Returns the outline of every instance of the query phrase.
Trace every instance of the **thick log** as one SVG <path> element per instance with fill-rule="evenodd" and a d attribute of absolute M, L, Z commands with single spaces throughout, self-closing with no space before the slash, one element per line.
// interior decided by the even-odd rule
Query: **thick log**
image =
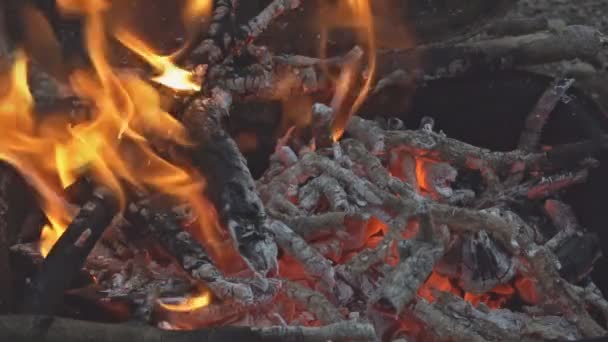
<path fill-rule="evenodd" d="M 262 202 L 256 190 L 254 181 L 244 158 L 234 141 L 223 128 L 222 121 L 228 114 L 228 109 L 231 102 L 229 96 L 216 88 L 212 98 L 208 99 L 198 97 L 193 100 L 185 111 L 181 121 L 189 128 L 192 139 L 198 144 L 193 154 L 193 162 L 207 179 L 207 194 L 216 207 L 223 225 L 229 230 L 237 249 L 253 270 L 259 272 L 263 275 L 275 272 L 278 266 L 276 258 L 277 248 L 268 231 L 266 213 Z"/>
<path fill-rule="evenodd" d="M 269 342 L 294 341 L 303 342 L 347 341 L 366 341 L 374 339 L 375 333 L 372 325 L 349 321 L 318 327 L 305 327 L 291 326 L 256 328 L 244 327 L 224 327 L 187 331 L 169 331 L 147 326 L 109 324 L 88 322 L 47 316 L 30 316 L 8 315 L 0 317 L 0 339 L 4 341 L 27 342 L 35 341 L 44 342 L 62 342 L 66 341 L 77 342 L 209 342 L 232 341 Z"/>
<path fill-rule="evenodd" d="M 117 210 L 117 205 L 112 196 L 103 189 L 98 189 L 90 200 L 84 204 L 79 212 L 64 233 L 51 249 L 39 271 L 26 291 L 25 301 L 22 308 L 22 312 L 27 313 L 47 315 L 54 313 L 62 301 L 64 292 L 69 286 L 83 266 L 88 255 L 102 234 L 111 222 Z"/>

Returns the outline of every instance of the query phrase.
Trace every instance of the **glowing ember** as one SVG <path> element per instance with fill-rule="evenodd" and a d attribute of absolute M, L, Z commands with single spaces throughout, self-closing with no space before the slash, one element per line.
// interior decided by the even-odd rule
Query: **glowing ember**
<path fill-rule="evenodd" d="M 521 299 L 527 303 L 533 305 L 539 303 L 541 299 L 540 295 L 537 291 L 535 283 L 533 279 L 525 277 L 518 277 L 515 281 L 515 286 Z"/>
<path fill-rule="evenodd" d="M 507 301 L 511 299 L 515 293 L 515 289 L 510 284 L 501 284 L 484 294 L 475 294 L 463 291 L 455 285 L 453 281 L 448 277 L 440 274 L 434 270 L 423 286 L 418 291 L 418 295 L 430 302 L 436 301 L 436 294 L 439 292 L 450 292 L 453 294 L 461 297 L 475 306 L 483 303 L 490 308 L 495 309 L 501 308 L 505 305 Z"/>

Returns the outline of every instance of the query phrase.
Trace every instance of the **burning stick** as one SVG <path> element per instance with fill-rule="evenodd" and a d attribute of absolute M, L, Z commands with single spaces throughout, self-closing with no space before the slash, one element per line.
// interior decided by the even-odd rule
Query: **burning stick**
<path fill-rule="evenodd" d="M 431 273 L 435 265 L 444 254 L 444 248 L 440 242 L 441 239 L 435 238 L 438 232 L 434 232 L 435 228 L 431 217 L 427 215 L 422 215 L 421 219 L 420 228 L 417 238 L 413 240 L 408 240 L 400 242 L 400 254 L 402 259 L 392 272 L 384 279 L 376 297 L 375 302 L 382 306 L 388 306 L 392 312 L 399 314 L 410 301 L 415 297 L 418 290 Z"/>
<path fill-rule="evenodd" d="M 335 271 L 331 262 L 321 255 L 318 251 L 313 248 L 304 240 L 283 223 L 279 221 L 275 221 L 270 224 L 269 229 L 274 233 L 277 244 L 302 263 L 305 269 L 313 275 L 321 279 L 327 290 L 331 290 L 335 285 Z"/>
<path fill-rule="evenodd" d="M 316 316 L 321 321 L 325 323 L 336 323 L 342 321 L 343 317 L 339 310 L 320 293 L 310 289 L 295 282 L 284 280 L 282 291 L 290 298 L 302 304 Z"/>
<path fill-rule="evenodd" d="M 322 195 L 328 200 L 331 211 L 337 211 L 350 212 L 350 206 L 346 192 L 336 179 L 325 175 L 322 175 L 312 180 L 304 186 L 300 188 L 299 195 L 299 206 L 304 209 L 310 211 L 314 209 Z"/>
<path fill-rule="evenodd" d="M 565 318 L 577 327 L 581 334 L 586 337 L 594 337 L 606 335 L 606 330 L 602 327 L 594 320 L 586 309 L 584 301 L 570 286 L 568 282 L 561 277 L 558 270 L 559 262 L 556 256 L 545 246 L 537 246 L 529 234 L 515 234 L 512 239 L 504 240 L 500 240 L 506 248 L 511 248 L 514 243 L 524 252 L 524 256 L 529 263 L 533 277 L 537 279 L 540 292 L 544 294 L 543 299 L 543 303 L 550 305 L 557 305 Z M 515 214 L 510 212 L 510 215 L 502 215 L 501 220 L 509 226 L 520 227 L 527 231 L 532 230 Z"/>
<path fill-rule="evenodd" d="M 190 234 L 182 229 L 168 214 L 158 213 L 154 213 L 148 208 L 144 206 L 131 204 L 126 214 L 128 219 L 136 223 L 146 226 L 162 245 L 174 256 L 178 259 L 182 267 L 194 278 L 203 281 L 216 296 L 221 299 L 233 299 L 242 303 L 251 304 L 254 302 L 254 294 L 251 286 L 243 283 L 232 282 L 224 278 L 221 272 L 216 268 L 211 259 L 200 245 L 194 240 Z"/>
<path fill-rule="evenodd" d="M 527 118 L 525 126 L 520 138 L 518 149 L 530 152 L 537 149 L 543 127 L 544 127 L 552 112 L 574 82 L 574 79 L 558 79 L 546 90 L 538 101 L 536 105 Z"/>
<path fill-rule="evenodd" d="M 27 290 L 22 312 L 48 315 L 53 314 L 62 301 L 63 294 L 83 266 L 88 255 L 102 234 L 112 221 L 117 209 L 113 197 L 101 188 L 96 190 L 92 198 L 85 204 L 61 237 L 51 249 L 38 273 Z"/>
<path fill-rule="evenodd" d="M 193 139 L 199 144 L 193 156 L 195 164 L 209 180 L 207 190 L 209 197 L 215 205 L 224 224 L 229 230 L 237 249 L 248 263 L 251 269 L 264 275 L 277 269 L 276 246 L 268 232 L 264 207 L 255 188 L 255 184 L 246 163 L 235 142 L 224 130 L 222 126 L 222 121 L 228 113 L 231 100 L 227 94 L 215 88 L 212 99 L 195 98 L 185 111 L 182 120 L 189 129 Z"/>

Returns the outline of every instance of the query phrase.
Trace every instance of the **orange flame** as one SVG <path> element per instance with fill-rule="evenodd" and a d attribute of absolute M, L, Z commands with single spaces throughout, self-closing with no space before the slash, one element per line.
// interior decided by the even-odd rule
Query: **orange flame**
<path fill-rule="evenodd" d="M 203 307 L 208 306 L 211 302 L 211 292 L 206 289 L 200 289 L 199 292 L 191 297 L 187 298 L 180 303 L 174 304 L 164 303 L 161 301 L 159 301 L 159 305 L 166 310 L 174 312 L 189 312 L 194 311 Z"/>
<path fill-rule="evenodd" d="M 336 88 L 336 96 L 339 100 L 331 104 L 336 117 L 332 126 L 332 138 L 334 142 L 340 139 L 349 120 L 359 109 L 369 94 L 376 70 L 376 44 L 374 24 L 370 0 L 347 0 L 338 2 L 336 10 L 337 13 L 343 13 L 351 19 L 349 23 L 359 30 L 361 36 L 360 39 L 368 49 L 367 72 L 364 83 L 354 101 L 349 109 L 341 108 L 345 105 L 343 99 L 354 85 L 356 78 L 356 73 L 359 67 L 358 63 L 347 63 L 343 68 L 341 75 L 337 81 Z M 321 53 L 325 55 L 326 38 L 326 34 L 323 34 Z"/>
<path fill-rule="evenodd" d="M 201 89 L 200 85 L 193 82 L 193 73 L 178 67 L 172 62 L 172 56 L 160 56 L 157 54 L 141 40 L 136 37 L 131 33 L 123 29 L 117 29 L 114 36 L 125 46 L 142 58 L 154 68 L 160 75 L 153 77 L 151 80 L 160 84 L 166 86 L 175 90 L 195 92 Z"/>
<path fill-rule="evenodd" d="M 220 227 L 216 216 L 208 215 L 209 205 L 203 197 L 204 179 L 188 167 L 174 165 L 157 154 L 151 142 L 167 139 L 182 145 L 190 144 L 186 129 L 161 107 L 160 95 L 151 85 L 136 76 L 117 73 L 108 62 L 107 43 L 104 13 L 109 7 L 109 2 L 101 0 L 60 0 L 56 3 L 64 13 L 83 15 L 86 42 L 92 66 L 91 70 L 76 70 L 69 76 L 70 86 L 76 95 L 94 104 L 89 121 L 73 122 L 69 115 L 38 117 L 34 111 L 33 100 L 27 84 L 27 56 L 20 50 L 16 55 L 14 65 L 5 75 L 1 75 L 0 104 L 0 124 L 4 129 L 0 139 L 0 159 L 11 164 L 23 174 L 38 192 L 42 207 L 50 223 L 42 230 L 40 251 L 46 255 L 75 213 L 62 198 L 63 190 L 85 173 L 114 193 L 123 209 L 126 203 L 125 185 L 142 192 L 156 191 L 190 204 L 199 219 L 194 235 L 202 237 L 212 245 L 220 245 Z M 188 78 L 186 72 L 176 67 L 166 57 L 154 55 L 140 40 L 139 51 L 161 74 L 156 81 L 178 89 L 198 90 Z"/>
<path fill-rule="evenodd" d="M 183 20 L 186 24 L 187 28 L 188 27 L 194 26 L 193 22 L 210 16 L 213 8 L 213 0 L 189 0 L 186 4 L 183 11 Z"/>

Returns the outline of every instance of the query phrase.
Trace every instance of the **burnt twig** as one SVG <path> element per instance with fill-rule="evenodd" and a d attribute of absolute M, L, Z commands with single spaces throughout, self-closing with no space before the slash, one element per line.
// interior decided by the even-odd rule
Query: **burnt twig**
<path fill-rule="evenodd" d="M 320 279 L 328 290 L 332 289 L 335 285 L 335 271 L 331 262 L 313 248 L 303 239 L 281 221 L 274 221 L 269 226 L 270 231 L 274 233 L 277 244 L 283 248 L 288 253 L 301 262 L 306 270 L 312 275 Z"/>

